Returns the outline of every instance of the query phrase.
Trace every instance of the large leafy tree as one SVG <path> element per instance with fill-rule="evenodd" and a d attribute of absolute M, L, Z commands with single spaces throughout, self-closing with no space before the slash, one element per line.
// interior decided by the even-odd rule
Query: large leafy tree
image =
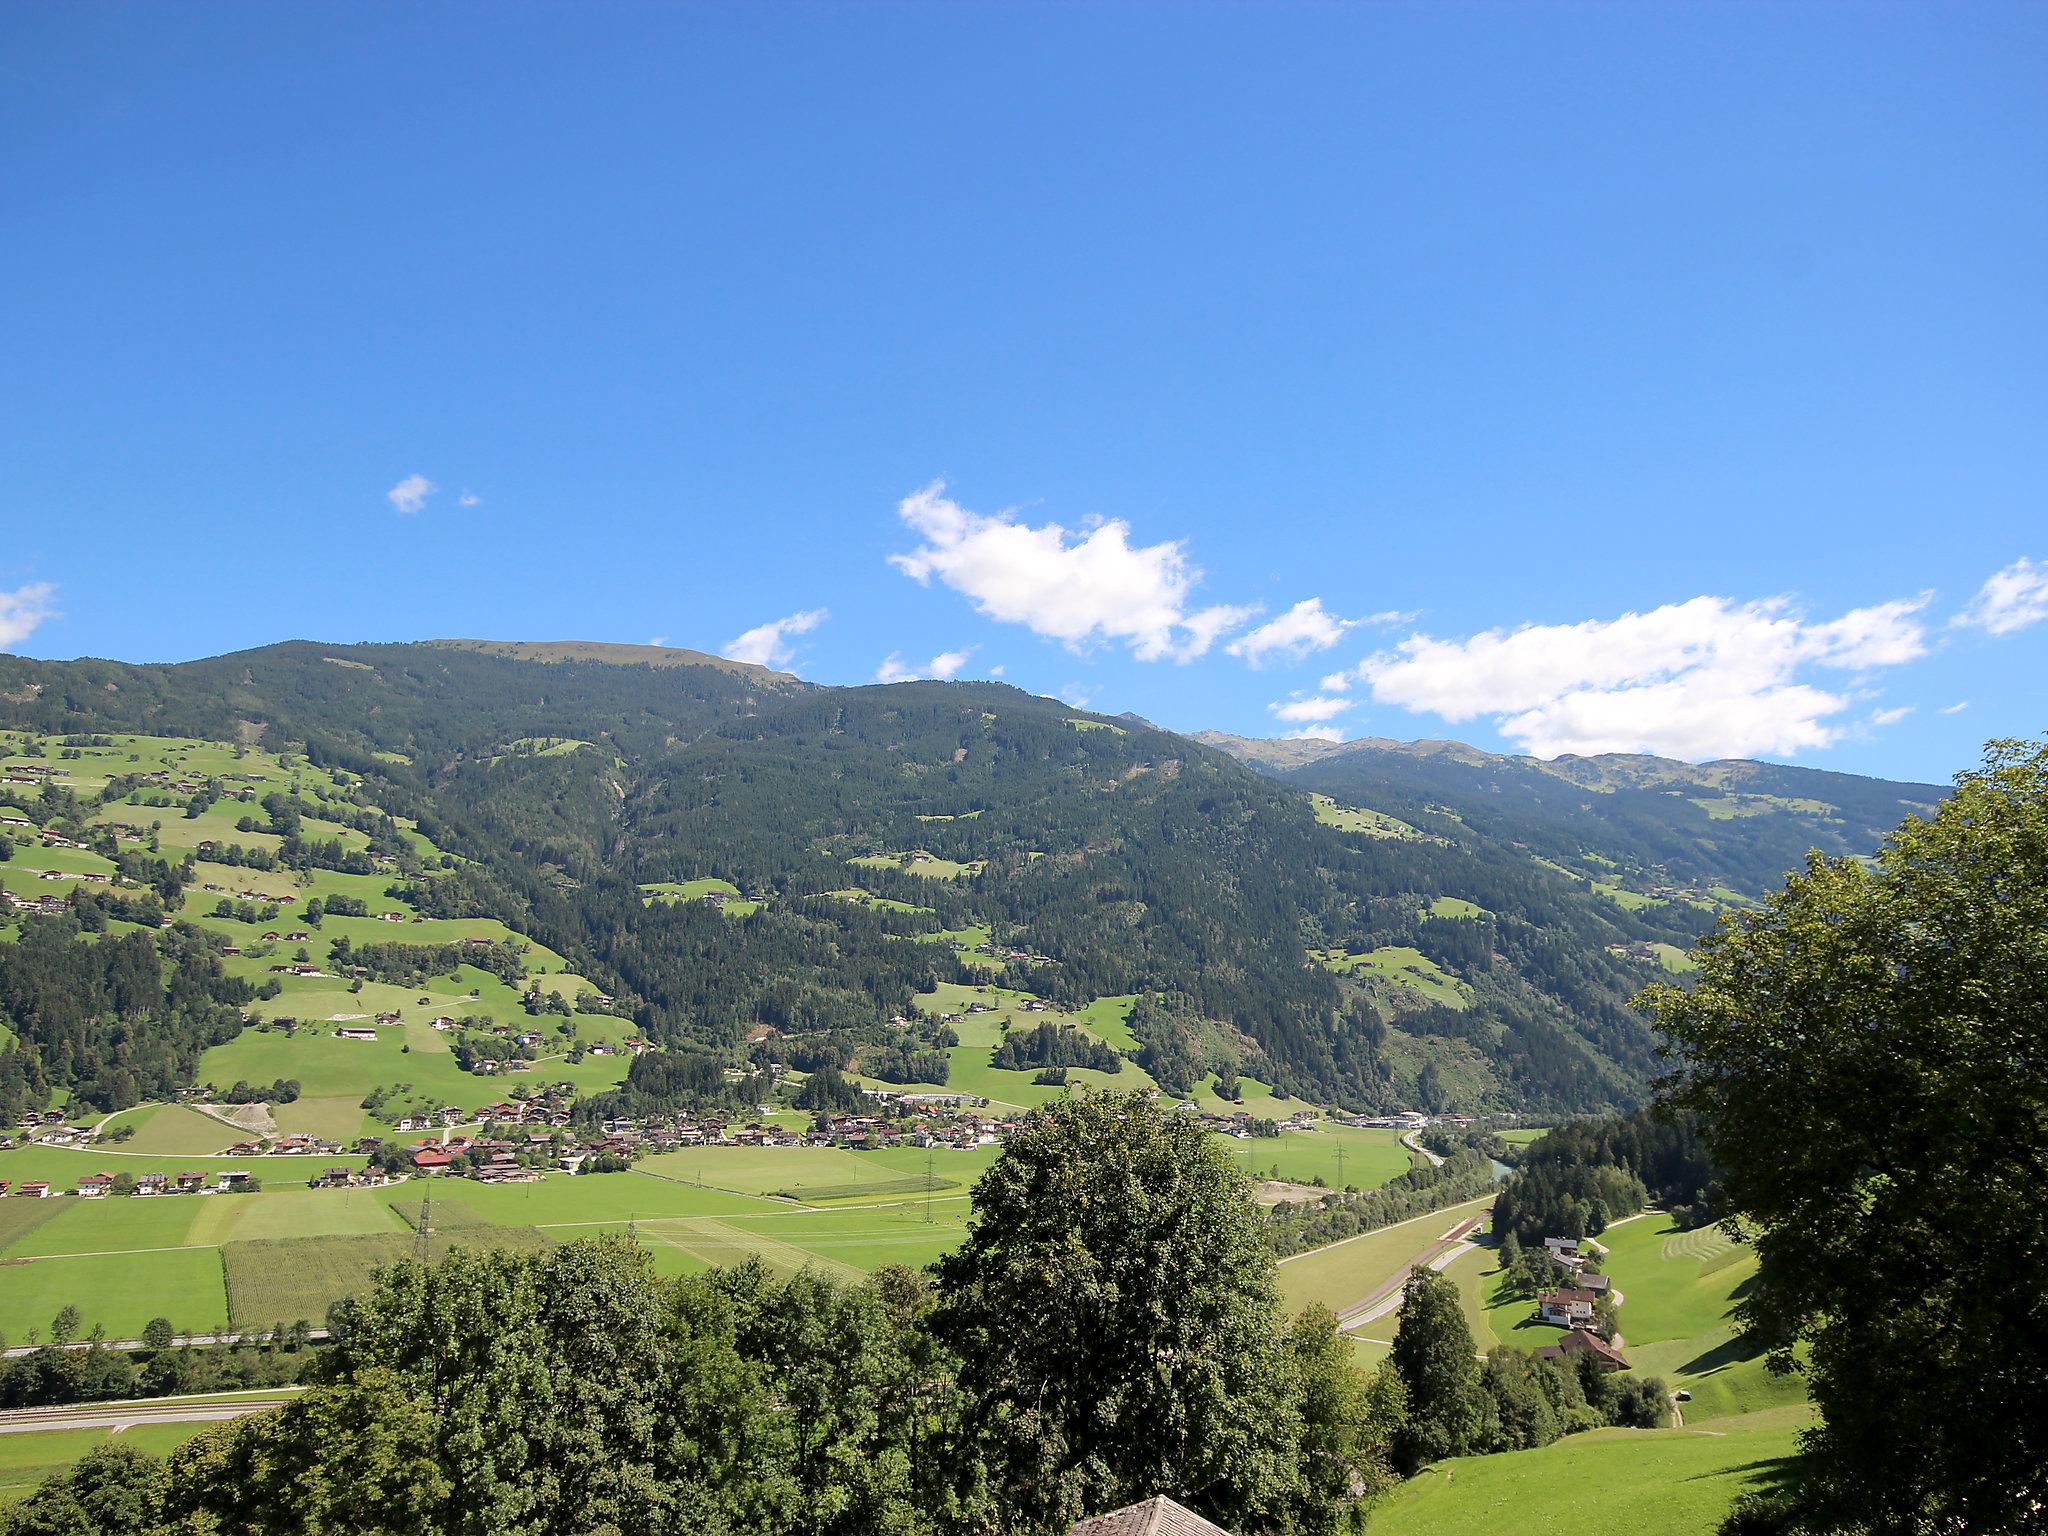
<path fill-rule="evenodd" d="M 960 1357 L 959 1380 L 1010 1530 L 1057 1532 L 1084 1515 L 1164 1493 L 1231 1527 L 1286 1528 L 1305 1491 L 1296 1446 L 1302 1430 L 1299 1378 L 1280 1330 L 1272 1261 L 1239 1175 L 1194 1118 L 1170 1114 L 1142 1094 L 1102 1093 L 1055 1102 L 1031 1116 L 976 1186 L 973 1223 L 964 1246 L 939 1264 L 941 1297 L 933 1327 Z"/>
<path fill-rule="evenodd" d="M 1697 952 L 1702 967 L 1694 989 L 1655 988 L 1649 1000 L 1682 1065 L 1670 1097 L 1699 1112 L 1734 1212 L 1755 1234 L 1761 1272 L 1740 1313 L 1779 1368 L 1791 1368 L 1801 1345 L 1824 1421 L 1809 1434 L 1810 1492 L 1822 1519 L 1889 1530 L 2039 1528 L 2048 1481 L 2048 1230 L 2039 1218 L 2048 1149 L 2048 748 L 2000 742 L 1929 820 L 1909 820 L 1871 865 L 1815 858 L 1759 911 L 1729 922 Z"/>

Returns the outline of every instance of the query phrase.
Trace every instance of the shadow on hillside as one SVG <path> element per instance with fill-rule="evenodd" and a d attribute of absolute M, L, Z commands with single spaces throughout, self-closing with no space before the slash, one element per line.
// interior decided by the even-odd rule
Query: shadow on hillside
<path fill-rule="evenodd" d="M 1764 1352 L 1761 1348 L 1753 1345 L 1738 1335 L 1703 1352 L 1677 1368 L 1678 1374 L 1692 1376 L 1705 1375 L 1755 1358 Z"/>
<path fill-rule="evenodd" d="M 1769 1458 L 1762 1458 L 1734 1466 L 1702 1471 L 1689 1475 L 1683 1481 L 1696 1481 L 1725 1477 L 1732 1473 L 1742 1475 L 1747 1483 L 1757 1491 L 1780 1492 L 1798 1480 L 1801 1458 L 1795 1454 Z"/>

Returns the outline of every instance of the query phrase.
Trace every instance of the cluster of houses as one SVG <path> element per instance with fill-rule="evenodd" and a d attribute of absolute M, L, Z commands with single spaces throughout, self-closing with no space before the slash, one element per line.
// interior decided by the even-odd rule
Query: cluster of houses
<path fill-rule="evenodd" d="M 1628 1370 L 1628 1360 L 1607 1336 L 1609 1331 L 1599 1312 L 1599 1305 L 1611 1292 L 1609 1277 L 1585 1271 L 1588 1258 L 1578 1238 L 1551 1237 L 1544 1239 L 1544 1258 L 1572 1282 L 1538 1295 L 1538 1320 L 1567 1330 L 1559 1343 L 1540 1347 L 1534 1352 L 1539 1358 L 1568 1359 L 1584 1355 L 1592 1356 L 1603 1370 Z"/>
<path fill-rule="evenodd" d="M 18 896 L 0 887 L 0 908 L 18 913 L 43 916 L 60 916 L 70 912 L 71 908 L 67 898 L 56 895 L 33 897 Z"/>
<path fill-rule="evenodd" d="M 133 1197 L 147 1197 L 186 1194 L 232 1193 L 248 1185 L 252 1176 L 247 1170 L 220 1170 L 211 1172 L 188 1171 L 176 1173 L 146 1172 L 133 1176 Z M 73 1191 L 82 1198 L 104 1198 L 114 1190 L 117 1177 L 114 1173 L 102 1172 L 80 1176 Z M 28 1180 L 16 1185 L 0 1179 L 0 1196 L 47 1198 L 63 1192 L 48 1181 Z"/>
<path fill-rule="evenodd" d="M 1339 1117 L 1339 1123 L 1360 1128 L 1390 1128 L 1405 1132 L 1416 1131 L 1436 1126 L 1444 1126 L 1462 1129 L 1468 1128 L 1475 1123 L 1477 1117 L 1467 1114 L 1453 1114 L 1431 1115 L 1416 1111 L 1401 1111 L 1386 1115 Z"/>
<path fill-rule="evenodd" d="M 1256 1118 L 1249 1110 L 1239 1110 L 1228 1113 L 1202 1110 L 1191 1101 L 1182 1100 L 1175 1107 L 1176 1113 L 1193 1115 L 1213 1132 L 1241 1139 L 1251 1138 L 1254 1134 L 1253 1125 Z M 1284 1132 L 1315 1131 L 1319 1112 L 1311 1109 L 1297 1110 L 1277 1123 L 1277 1130 Z"/>

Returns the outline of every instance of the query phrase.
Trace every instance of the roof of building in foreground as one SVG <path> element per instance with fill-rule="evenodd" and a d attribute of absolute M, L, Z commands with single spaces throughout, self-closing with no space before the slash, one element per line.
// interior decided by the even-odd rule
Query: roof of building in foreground
<path fill-rule="evenodd" d="M 1067 1536 L 1231 1536 L 1230 1532 L 1195 1514 L 1168 1497 L 1157 1496 L 1139 1503 L 1083 1520 L 1070 1528 Z"/>

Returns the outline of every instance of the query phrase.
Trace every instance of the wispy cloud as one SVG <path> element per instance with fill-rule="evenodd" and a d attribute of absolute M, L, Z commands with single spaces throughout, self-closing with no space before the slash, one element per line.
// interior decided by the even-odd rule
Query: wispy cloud
<path fill-rule="evenodd" d="M 402 479 L 385 493 L 388 500 L 395 510 L 402 514 L 411 515 L 419 513 L 425 506 L 427 499 L 439 488 L 422 474 L 414 473 Z"/>
<path fill-rule="evenodd" d="M 731 660 L 778 668 L 788 663 L 796 654 L 789 638 L 810 632 L 829 617 L 828 609 L 820 608 L 793 614 L 758 625 L 745 631 L 725 644 L 723 654 Z"/>
<path fill-rule="evenodd" d="M 1796 752 L 1831 745 L 1850 728 L 1844 717 L 1856 700 L 1852 692 L 1818 686 L 1805 675 L 1810 667 L 1861 673 L 1910 661 L 1927 652 L 1926 593 L 1814 621 L 1783 597 L 1747 602 L 1707 596 L 1613 619 L 1491 630 L 1456 641 L 1415 634 L 1368 658 L 1351 674 L 1376 701 L 1459 721 L 1490 715 L 1503 735 L 1539 756 L 1639 750 L 1686 758 Z"/>
<path fill-rule="evenodd" d="M 1344 633 L 1359 621 L 1342 619 L 1323 610 L 1320 596 L 1300 601 L 1284 613 L 1238 637 L 1225 648 L 1228 654 L 1241 658 L 1256 670 L 1274 658 L 1297 663 L 1312 652 L 1327 649 L 1339 643 Z"/>
<path fill-rule="evenodd" d="M 1255 615 L 1257 608 L 1219 604 L 1196 608 L 1191 596 L 1203 577 L 1179 541 L 1133 546 L 1129 524 L 1110 519 L 1074 535 L 1058 523 L 1030 526 L 1008 513 L 978 514 L 944 496 L 944 482 L 935 482 L 898 503 L 898 516 L 922 541 L 915 550 L 890 556 L 890 563 L 922 584 L 936 579 L 970 599 L 980 613 L 999 622 L 1018 623 L 1077 650 L 1094 641 L 1124 642 L 1136 659 L 1187 661 L 1206 653 L 1217 640 Z"/>
<path fill-rule="evenodd" d="M 1988 578 L 1968 605 L 1951 620 L 1952 626 L 1980 628 L 1995 636 L 2007 635 L 2048 619 L 2048 562 L 2036 562 L 2023 556 Z"/>
<path fill-rule="evenodd" d="M 1303 727 L 1281 733 L 1280 740 L 1315 740 L 1331 742 L 1340 742 L 1345 740 L 1345 732 L 1341 727 L 1326 724 Z"/>
<path fill-rule="evenodd" d="M 475 508 L 483 505 L 483 498 L 472 491 L 466 489 L 458 495 L 458 506 L 465 508 Z"/>
<path fill-rule="evenodd" d="M 25 640 L 43 623 L 58 615 L 54 604 L 56 589 L 53 583 L 35 582 L 23 585 L 11 591 L 0 591 L 0 649 L 10 649 Z"/>
<path fill-rule="evenodd" d="M 926 679 L 950 680 L 965 666 L 974 648 L 968 648 L 943 651 L 921 665 L 902 661 L 901 652 L 893 652 L 880 664 L 875 675 L 875 682 L 890 683 Z"/>
<path fill-rule="evenodd" d="M 1959 715 L 1970 707 L 1970 701 L 1962 700 L 1941 708 L 1938 712 L 1945 716 Z"/>
<path fill-rule="evenodd" d="M 1882 728 L 1897 724 L 1915 712 L 1917 706 L 1907 705 L 1873 710 L 1869 720 L 1873 726 Z"/>

